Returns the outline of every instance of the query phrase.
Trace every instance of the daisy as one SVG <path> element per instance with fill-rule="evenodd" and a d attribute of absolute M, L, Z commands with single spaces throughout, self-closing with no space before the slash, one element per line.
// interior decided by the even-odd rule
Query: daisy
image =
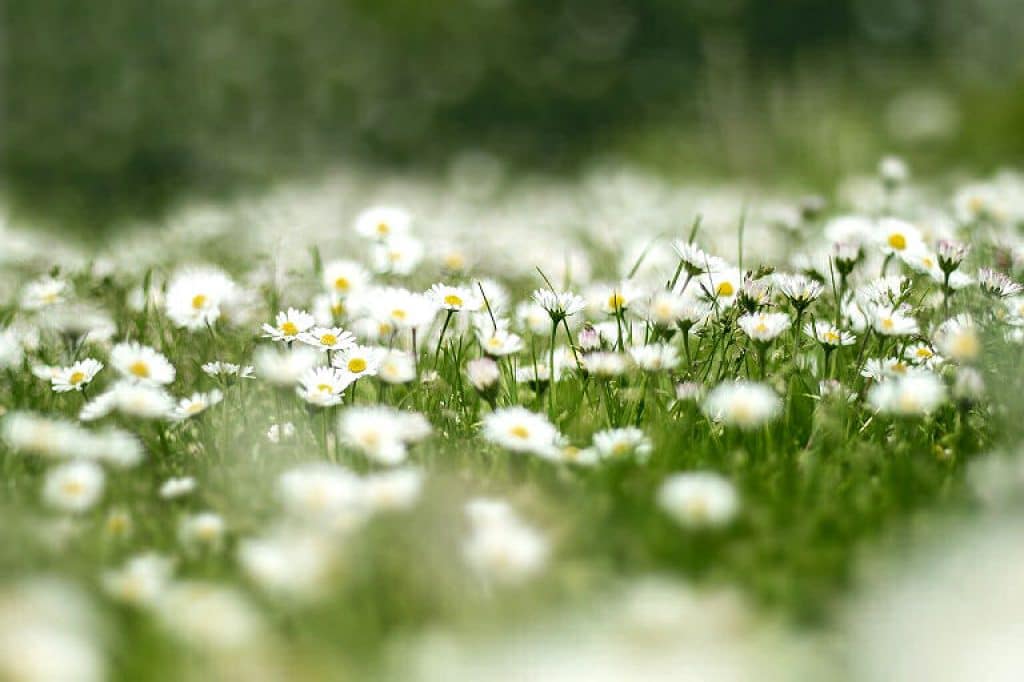
<path fill-rule="evenodd" d="M 262 327 L 265 336 L 277 341 L 291 342 L 297 340 L 299 335 L 313 327 L 315 323 L 314 317 L 306 311 L 289 308 L 288 310 L 277 313 L 274 326 L 264 323 Z"/>
<path fill-rule="evenodd" d="M 50 381 L 64 371 L 63 367 L 41 364 L 33 364 L 30 368 L 31 373 L 37 378 L 47 381 Z M 1023 306 L 1020 310 L 1024 310 Z"/>
<path fill-rule="evenodd" d="M 390 350 L 383 354 L 376 374 L 380 380 L 389 384 L 403 384 L 413 381 L 416 376 L 416 365 L 411 353 L 399 350 Z"/>
<path fill-rule="evenodd" d="M 473 312 L 481 309 L 483 302 L 481 296 L 470 289 L 437 283 L 432 286 L 425 294 L 438 308 L 456 312 L 466 311 Z"/>
<path fill-rule="evenodd" d="M 370 275 L 362 265 L 354 261 L 346 260 L 336 260 L 326 263 L 323 268 L 322 281 L 325 288 L 328 292 L 343 298 L 360 291 L 369 283 Z"/>
<path fill-rule="evenodd" d="M 934 350 L 926 343 L 917 343 L 906 348 L 904 355 L 909 361 L 918 364 L 922 364 L 928 367 L 932 367 L 942 362 L 942 357 L 936 354 Z"/>
<path fill-rule="evenodd" d="M 728 308 L 734 303 L 743 283 L 742 273 L 738 269 L 730 268 L 703 274 L 697 280 L 699 290 L 707 300 L 713 302 L 722 308 Z"/>
<path fill-rule="evenodd" d="M 130 416 L 146 419 L 163 419 L 171 417 L 175 406 L 172 398 L 161 387 L 128 381 L 120 381 L 105 392 L 83 406 L 78 417 L 83 421 L 90 421 L 101 418 L 114 411 Z"/>
<path fill-rule="evenodd" d="M 1024 291 L 1024 287 L 1006 275 L 990 268 L 983 268 L 978 270 L 978 281 L 983 291 L 989 294 L 1002 298 L 1012 297 L 1020 294 Z"/>
<path fill-rule="evenodd" d="M 337 327 L 314 327 L 298 335 L 298 340 L 314 348 L 326 351 L 336 351 L 348 349 L 355 344 L 355 337 L 349 332 Z"/>
<path fill-rule="evenodd" d="M 644 318 L 654 325 L 661 328 L 669 328 L 674 326 L 683 318 L 683 314 L 688 301 L 687 297 L 667 290 L 661 290 L 654 293 L 650 298 L 643 302 L 639 311 Z"/>
<path fill-rule="evenodd" d="M 936 346 L 943 355 L 957 362 L 969 363 L 977 359 L 981 352 L 982 348 L 981 340 L 972 318 L 966 314 L 962 314 L 943 322 L 936 331 L 933 337 Z"/>
<path fill-rule="evenodd" d="M 68 283 L 63 280 L 47 276 L 29 283 L 25 287 L 22 293 L 20 303 L 22 309 L 33 311 L 38 310 L 64 302 L 69 289 Z"/>
<path fill-rule="evenodd" d="M 429 426 L 421 416 L 415 413 L 404 412 L 385 406 L 350 408 L 342 412 L 338 422 L 341 441 L 350 447 L 355 448 L 372 461 L 385 465 L 394 465 L 405 461 L 407 454 L 407 444 L 423 439 L 429 432 Z"/>
<path fill-rule="evenodd" d="M 467 504 L 467 513 L 472 527 L 470 535 L 463 544 L 462 553 L 468 564 L 483 578 L 505 584 L 521 583 L 539 573 L 546 565 L 549 549 L 546 539 L 521 521 L 509 510 L 483 518 L 478 509 L 473 509 L 474 501 Z"/>
<path fill-rule="evenodd" d="M 884 255 L 893 255 L 907 250 L 915 251 L 925 247 L 920 230 L 914 225 L 906 221 L 895 218 L 883 218 L 878 221 L 876 234 L 878 243 Z"/>
<path fill-rule="evenodd" d="M 534 454 L 543 457 L 551 456 L 560 432 L 548 421 L 546 416 L 531 412 L 524 407 L 514 406 L 495 410 L 484 417 L 482 433 L 484 438 L 490 442 L 513 452 Z"/>
<path fill-rule="evenodd" d="M 582 361 L 584 368 L 588 373 L 600 377 L 612 377 L 621 375 L 629 369 L 631 362 L 631 357 L 625 354 L 610 352 L 595 352 L 587 354 L 583 357 Z"/>
<path fill-rule="evenodd" d="M 215 378 L 224 377 L 253 378 L 254 374 L 254 367 L 250 365 L 241 365 L 219 361 L 204 363 L 201 368 L 207 375 Z"/>
<path fill-rule="evenodd" d="M 189 494 L 196 489 L 196 480 L 192 477 L 187 476 L 185 477 L 171 478 L 166 480 L 159 488 L 159 496 L 167 500 L 179 498 Z"/>
<path fill-rule="evenodd" d="M 325 327 L 333 326 L 348 310 L 347 301 L 350 299 L 344 299 L 336 293 L 330 292 L 329 293 L 316 295 L 313 299 L 312 306 L 312 313 L 317 325 Z M 358 291 L 352 295 L 358 297 Z"/>
<path fill-rule="evenodd" d="M 909 366 L 903 359 L 894 357 L 885 359 L 873 358 L 868 359 L 860 372 L 862 376 L 878 381 L 895 376 L 901 376 L 907 373 Z"/>
<path fill-rule="evenodd" d="M 710 391 L 703 403 L 702 408 L 707 416 L 717 421 L 746 430 L 755 428 L 775 418 L 782 409 L 781 401 L 774 391 L 764 384 L 745 381 L 734 381 L 720 384 Z"/>
<path fill-rule="evenodd" d="M 333 367 L 317 367 L 309 370 L 300 377 L 296 391 L 300 398 L 311 404 L 321 407 L 327 407 L 340 404 L 345 390 L 354 380 L 349 374 Z"/>
<path fill-rule="evenodd" d="M 92 358 L 88 358 L 77 362 L 68 367 L 58 369 L 51 378 L 52 389 L 56 392 L 82 391 L 95 377 L 98 372 L 103 369 L 104 364 Z"/>
<path fill-rule="evenodd" d="M 116 371 L 128 380 L 148 384 L 165 385 L 173 382 L 176 375 L 175 369 L 165 356 L 149 346 L 145 346 L 133 341 L 118 343 L 112 348 L 110 356 L 111 364 Z"/>
<path fill-rule="evenodd" d="M 552 323 L 556 324 L 568 317 L 576 315 L 585 308 L 586 302 L 582 297 L 568 291 L 557 292 L 550 289 L 541 288 L 534 291 L 531 299 L 546 312 Z M 551 330 L 546 324 L 539 324 L 538 326 L 545 330 Z M 532 331 L 534 325 L 526 324 Z"/>
<path fill-rule="evenodd" d="M 919 333 L 918 324 L 914 318 L 906 314 L 907 310 L 903 307 L 897 308 L 882 306 L 874 306 L 870 312 L 872 328 L 878 333 L 884 336 L 907 336 Z"/>
<path fill-rule="evenodd" d="M 628 349 L 629 354 L 634 364 L 641 369 L 652 372 L 671 370 L 679 366 L 680 360 L 677 349 L 673 346 L 665 344 L 648 344 L 641 346 L 635 346 Z"/>
<path fill-rule="evenodd" d="M 868 401 L 874 409 L 880 412 L 902 416 L 917 416 L 930 414 L 944 402 L 946 395 L 945 385 L 935 374 L 923 370 L 907 371 L 904 375 L 886 379 L 875 384 L 868 393 Z"/>
<path fill-rule="evenodd" d="M 307 346 L 302 346 L 289 349 L 281 349 L 264 346 L 257 349 L 254 354 L 255 370 L 257 375 L 271 383 L 280 386 L 292 386 L 298 381 L 300 377 L 321 362 L 322 356 Z"/>
<path fill-rule="evenodd" d="M 504 329 L 499 328 L 498 330 L 485 332 L 477 330 L 477 339 L 484 353 L 493 357 L 501 357 L 515 354 L 521 351 L 523 347 L 522 339 L 517 335 Z"/>
<path fill-rule="evenodd" d="M 481 357 L 467 362 L 466 369 L 468 378 L 472 386 L 478 391 L 485 394 L 496 388 L 501 375 L 499 366 L 494 360 L 488 357 Z"/>
<path fill-rule="evenodd" d="M 361 482 L 354 473 L 338 465 L 319 462 L 297 466 L 282 473 L 277 482 L 277 492 L 287 515 L 293 519 L 315 524 L 331 530 L 359 522 L 363 516 L 364 501 Z"/>
<path fill-rule="evenodd" d="M 332 365 L 344 372 L 351 381 L 367 376 L 373 376 L 377 374 L 381 362 L 387 351 L 383 348 L 357 345 L 352 345 L 341 352 L 332 359 Z"/>
<path fill-rule="evenodd" d="M 790 327 L 791 321 L 788 315 L 784 313 L 769 313 L 762 312 L 758 313 L 746 314 L 737 319 L 737 324 L 747 335 L 751 340 L 762 343 L 769 343 L 783 333 Z"/>
<path fill-rule="evenodd" d="M 165 308 L 167 316 L 176 326 L 191 330 L 201 329 L 216 322 L 221 317 L 221 305 L 229 301 L 235 293 L 235 284 L 224 272 L 213 268 L 182 270 L 169 281 L 165 298 Z"/>
<path fill-rule="evenodd" d="M 181 399 L 174 410 L 173 417 L 178 420 L 184 420 L 198 415 L 213 406 L 219 403 L 223 400 L 223 394 L 219 389 L 214 389 L 206 393 L 195 392 L 190 397 Z"/>
<path fill-rule="evenodd" d="M 801 311 L 820 296 L 823 290 L 823 284 L 802 274 L 776 274 L 773 281 L 777 287 L 790 302 L 796 310 Z"/>
<path fill-rule="evenodd" d="M 381 242 L 374 244 L 370 257 L 374 272 L 381 274 L 387 274 L 401 276 L 409 275 L 421 262 L 424 252 L 424 247 L 421 241 L 410 236 L 400 235 L 394 235 Z"/>
<path fill-rule="evenodd" d="M 726 525 L 733 520 L 739 509 L 739 497 L 733 484 L 721 475 L 713 472 L 686 472 L 672 475 L 663 482 L 658 491 L 657 500 L 660 507 L 676 521 L 685 528 L 718 527 Z"/>
<path fill-rule="evenodd" d="M 941 271 L 947 275 L 947 276 L 958 269 L 970 251 L 970 246 L 964 243 L 952 240 L 945 239 L 938 242 L 938 261 Z"/>
<path fill-rule="evenodd" d="M 400 208 L 384 206 L 370 207 L 363 211 L 356 217 L 354 225 L 355 231 L 360 235 L 367 238 L 381 240 L 397 235 L 403 235 L 409 232 L 412 220 L 411 214 Z"/>
<path fill-rule="evenodd" d="M 420 497 L 424 482 L 424 475 L 419 469 L 411 468 L 403 468 L 366 475 L 362 480 L 362 492 L 369 508 L 374 511 L 391 511 L 408 509 L 414 505 Z"/>
<path fill-rule="evenodd" d="M 222 546 L 225 533 L 225 523 L 222 517 L 212 512 L 201 512 L 184 517 L 180 522 L 178 528 L 178 536 L 181 543 L 188 550 L 195 551 L 203 549 L 216 550 Z"/>
<path fill-rule="evenodd" d="M 389 288 L 375 291 L 365 304 L 372 318 L 381 323 L 386 323 L 392 331 L 418 328 L 431 324 L 437 313 L 437 308 L 433 302 L 422 294 L 415 293 L 399 288 Z"/>
<path fill-rule="evenodd" d="M 600 310 L 609 315 L 616 315 L 628 309 L 642 297 L 644 293 L 642 289 L 630 280 L 625 280 L 617 284 L 604 287 L 599 291 L 600 301 Z"/>
<path fill-rule="evenodd" d="M 771 301 L 772 287 L 772 283 L 769 278 L 762 278 L 754 279 L 749 277 L 745 277 L 737 298 L 740 306 L 749 313 L 753 313 L 770 305 Z"/>
<path fill-rule="evenodd" d="M 172 579 L 174 568 L 173 560 L 154 553 L 148 553 L 131 557 L 118 569 L 105 572 L 102 577 L 102 584 L 105 592 L 113 598 L 121 602 L 134 605 L 154 605 L 163 594 Z"/>
<path fill-rule="evenodd" d="M 688 274 L 692 276 L 702 273 L 710 273 L 719 272 L 729 269 L 729 265 L 724 259 L 709 254 L 692 242 L 688 243 L 677 239 L 672 245 L 682 262 Z"/>
<path fill-rule="evenodd" d="M 826 321 L 817 321 L 812 324 L 810 323 L 805 324 L 803 330 L 805 334 L 813 339 L 826 348 L 836 348 L 842 346 L 848 346 L 854 344 L 856 339 L 854 334 L 847 331 L 841 330 L 834 325 Z"/>
<path fill-rule="evenodd" d="M 625 457 L 633 457 L 641 461 L 646 460 L 652 451 L 652 445 L 650 440 L 641 429 L 633 427 L 610 429 L 593 434 L 593 449 L 601 459 L 621 459 Z"/>
<path fill-rule="evenodd" d="M 50 470 L 45 477 L 42 495 L 45 503 L 56 510 L 73 513 L 85 512 L 94 506 L 102 496 L 105 479 L 102 469 L 95 463 L 85 460 L 81 460 L 60 465 Z"/>

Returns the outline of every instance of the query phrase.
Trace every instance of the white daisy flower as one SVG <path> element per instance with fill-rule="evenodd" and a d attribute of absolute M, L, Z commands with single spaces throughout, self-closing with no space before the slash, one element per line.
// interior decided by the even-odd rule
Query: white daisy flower
<path fill-rule="evenodd" d="M 211 550 L 219 550 L 223 543 L 226 525 L 222 517 L 214 512 L 201 512 L 184 517 L 180 522 L 178 528 L 178 537 L 183 546 L 190 551 L 195 551 L 204 549 Z"/>
<path fill-rule="evenodd" d="M 880 412 L 902 416 L 917 416 L 930 414 L 944 402 L 946 397 L 946 387 L 938 376 L 930 372 L 922 370 L 913 370 L 899 376 L 888 378 L 875 384 L 868 392 L 868 401 L 873 408 Z"/>
<path fill-rule="evenodd" d="M 773 279 L 775 285 L 797 310 L 803 310 L 812 302 L 819 298 L 823 290 L 823 284 L 802 274 L 776 274 Z"/>
<path fill-rule="evenodd" d="M 482 435 L 486 440 L 510 451 L 537 455 L 546 458 L 552 456 L 560 435 L 556 427 L 549 422 L 546 416 L 532 412 L 520 406 L 513 406 L 496 410 L 485 416 L 483 420 Z"/>
<path fill-rule="evenodd" d="M 332 358 L 332 365 L 346 374 L 352 381 L 367 376 L 373 376 L 377 374 L 382 360 L 387 353 L 385 348 L 358 345 L 352 345 Z"/>
<path fill-rule="evenodd" d="M 78 417 L 83 421 L 92 421 L 103 417 L 114 411 L 130 416 L 146 419 L 167 419 L 172 417 L 175 406 L 173 399 L 161 387 L 128 381 L 120 381 L 82 407 Z"/>
<path fill-rule="evenodd" d="M 401 276 L 409 275 L 421 262 L 424 254 L 424 247 L 421 241 L 410 236 L 402 235 L 394 235 L 381 242 L 375 243 L 372 249 L 370 258 L 374 272 L 381 274 L 387 274 Z"/>
<path fill-rule="evenodd" d="M 586 372 L 599 377 L 611 377 L 623 375 L 630 367 L 632 362 L 631 356 L 625 354 L 612 352 L 596 352 L 586 354 L 582 359 L 582 363 Z"/>
<path fill-rule="evenodd" d="M 101 468 L 93 462 L 86 460 L 79 460 L 60 465 L 47 472 L 43 487 L 43 500 L 49 506 L 62 512 L 81 513 L 91 509 L 99 500 L 103 492 L 105 477 Z"/>
<path fill-rule="evenodd" d="M 734 486 L 728 479 L 714 472 L 688 472 L 675 474 L 666 479 L 659 488 L 657 498 L 659 506 L 677 522 L 686 528 L 717 527 L 726 525 L 734 519 L 740 507 L 738 494 Z"/>
<path fill-rule="evenodd" d="M 483 306 L 483 300 L 479 294 L 468 288 L 453 286 L 437 283 L 432 286 L 425 294 L 438 308 L 454 312 L 467 311 L 472 312 L 480 310 Z"/>
<path fill-rule="evenodd" d="M 743 284 L 743 275 L 738 269 L 730 268 L 702 274 L 696 279 L 697 289 L 704 298 L 715 303 L 722 308 L 728 308 L 735 302 Z"/>
<path fill-rule="evenodd" d="M 370 276 L 366 269 L 358 262 L 347 260 L 334 260 L 325 264 L 323 268 L 322 279 L 325 290 L 337 296 L 343 298 L 363 290 L 370 281 Z"/>
<path fill-rule="evenodd" d="M 220 361 L 206 362 L 201 367 L 204 373 L 214 378 L 225 377 L 253 378 L 254 374 L 254 368 L 250 365 L 240 365 L 232 363 Z"/>
<path fill-rule="evenodd" d="M 213 406 L 219 403 L 223 400 L 223 394 L 218 388 L 205 393 L 197 392 L 186 398 L 182 398 L 178 403 L 173 413 L 173 417 L 178 420 L 184 420 L 198 415 Z"/>
<path fill-rule="evenodd" d="M 917 321 L 907 314 L 907 309 L 902 307 L 898 308 L 883 306 L 873 306 L 870 311 L 872 328 L 879 334 L 886 336 L 906 336 L 920 333 Z"/>
<path fill-rule="evenodd" d="M 298 339 L 299 335 L 311 329 L 315 323 L 314 317 L 306 311 L 290 308 L 286 311 L 278 312 L 273 326 L 264 323 L 262 327 L 265 337 L 278 341 L 290 342 Z"/>
<path fill-rule="evenodd" d="M 159 496 L 164 499 L 176 499 L 189 494 L 196 489 L 196 482 L 194 478 L 189 476 L 166 479 L 159 489 Z"/>
<path fill-rule="evenodd" d="M 627 350 L 634 364 L 642 370 L 653 372 L 672 370 L 679 365 L 680 360 L 677 349 L 671 345 L 657 343 L 631 347 Z"/>
<path fill-rule="evenodd" d="M 166 589 L 170 585 L 174 570 L 174 560 L 155 553 L 147 553 L 130 557 L 120 568 L 104 572 L 102 582 L 104 591 L 115 600 L 135 606 L 146 606 L 155 605 Z"/>
<path fill-rule="evenodd" d="M 293 386 L 306 373 L 323 360 L 321 355 L 307 346 L 300 346 L 289 349 L 281 349 L 265 346 L 256 349 L 254 356 L 255 370 L 258 376 L 277 386 Z"/>
<path fill-rule="evenodd" d="M 593 449 L 601 459 L 619 459 L 630 457 L 643 461 L 649 457 L 652 450 L 652 444 L 650 440 L 641 429 L 634 427 L 628 427 L 604 430 L 593 434 Z"/>
<path fill-rule="evenodd" d="M 309 370 L 300 377 L 296 391 L 300 398 L 311 404 L 322 407 L 327 407 L 340 404 L 345 390 L 353 381 L 352 375 L 332 367 L 317 367 Z"/>
<path fill-rule="evenodd" d="M 424 482 L 424 475 L 418 468 L 403 468 L 369 474 L 362 479 L 362 492 L 368 506 L 372 511 L 390 511 L 407 509 L 413 506 L 420 497 Z"/>
<path fill-rule="evenodd" d="M 688 274 L 692 276 L 698 274 L 719 272 L 729 269 L 729 263 L 721 258 L 707 253 L 695 244 L 676 240 L 672 245 L 682 262 Z"/>
<path fill-rule="evenodd" d="M 20 301 L 21 309 L 35 311 L 64 302 L 70 289 L 68 283 L 63 280 L 47 276 L 31 282 L 24 287 Z"/>
<path fill-rule="evenodd" d="M 398 235 L 404 235 L 408 233 L 412 222 L 412 217 L 408 212 L 400 208 L 385 206 L 376 206 L 364 210 L 356 217 L 354 225 L 355 231 L 361 236 L 372 239 L 381 240 Z"/>
<path fill-rule="evenodd" d="M 782 402 L 775 392 L 764 384 L 745 381 L 733 381 L 720 384 L 711 390 L 703 402 L 702 409 L 712 419 L 743 429 L 753 429 L 775 418 L 782 409 Z"/>
<path fill-rule="evenodd" d="M 550 547 L 543 536 L 525 524 L 507 507 L 496 514 L 483 514 L 479 503 L 472 501 L 467 504 L 467 514 L 472 526 L 470 535 L 463 544 L 462 553 L 468 564 L 483 578 L 504 584 L 520 583 L 538 574 L 546 565 Z"/>
<path fill-rule="evenodd" d="M 972 318 L 966 314 L 962 314 L 943 322 L 936 331 L 933 337 L 935 345 L 944 356 L 960 363 L 970 363 L 978 358 L 982 350 L 982 343 L 976 326 Z"/>
<path fill-rule="evenodd" d="M 112 349 L 110 355 L 111 365 L 117 372 L 127 379 L 135 382 L 158 385 L 166 385 L 174 381 L 176 374 L 175 369 L 163 354 L 148 346 L 133 341 L 118 343 Z"/>
<path fill-rule="evenodd" d="M 58 369 L 51 378 L 52 389 L 56 392 L 82 391 L 95 377 L 98 372 L 103 369 L 104 364 L 92 358 L 88 358 L 77 362 L 68 367 Z"/>
<path fill-rule="evenodd" d="M 298 466 L 282 473 L 277 482 L 277 490 L 286 514 L 293 519 L 319 526 L 329 530 L 347 530 L 365 519 L 365 500 L 360 479 L 350 471 L 338 465 L 318 462 Z"/>
<path fill-rule="evenodd" d="M 378 378 L 385 383 L 394 384 L 403 384 L 413 381 L 416 376 L 416 367 L 414 359 L 410 353 L 398 350 L 390 350 L 382 355 L 377 372 Z"/>
<path fill-rule="evenodd" d="M 1004 298 L 1016 296 L 1024 292 L 1024 286 L 1015 281 L 1008 276 L 1000 272 L 990 268 L 982 268 L 978 270 L 978 281 L 983 291 L 991 295 Z"/>
<path fill-rule="evenodd" d="M 817 321 L 812 324 L 806 323 L 803 329 L 804 334 L 812 338 L 826 348 L 834 348 L 852 345 L 856 339 L 855 335 L 849 331 L 841 330 L 830 322 L 824 321 Z"/>
<path fill-rule="evenodd" d="M 192 330 L 202 329 L 215 323 L 221 316 L 221 306 L 230 302 L 235 295 L 236 284 L 224 273 L 215 268 L 185 269 L 172 277 L 168 284 L 165 302 L 167 316 L 176 326 Z"/>
<path fill-rule="evenodd" d="M 389 327 L 390 331 L 420 328 L 430 324 L 437 314 L 437 306 L 423 294 L 414 293 L 402 288 L 387 288 L 373 291 L 362 303 L 374 320 Z"/>
<path fill-rule="evenodd" d="M 876 238 L 883 254 L 888 255 L 897 254 L 906 250 L 915 251 L 921 250 L 924 246 L 923 238 L 919 229 L 914 225 L 904 220 L 888 217 L 879 220 L 876 230 Z"/>
<path fill-rule="evenodd" d="M 477 331 L 477 338 L 484 353 L 493 357 L 501 357 L 515 354 L 521 351 L 523 347 L 523 341 L 518 335 L 501 328 L 495 330 Z"/>
<path fill-rule="evenodd" d="M 761 312 L 746 314 L 737 319 L 737 324 L 751 340 L 763 343 L 767 343 L 773 340 L 786 331 L 791 325 L 790 317 L 784 313 L 770 313 Z"/>
<path fill-rule="evenodd" d="M 314 327 L 298 335 L 298 340 L 314 348 L 326 351 L 336 351 L 348 349 L 355 344 L 355 337 L 349 332 L 343 330 L 339 327 Z"/>

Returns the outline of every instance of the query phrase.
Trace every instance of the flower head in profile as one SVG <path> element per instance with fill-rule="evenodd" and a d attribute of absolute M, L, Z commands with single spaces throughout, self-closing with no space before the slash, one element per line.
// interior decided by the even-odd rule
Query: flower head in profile
<path fill-rule="evenodd" d="M 680 359 L 676 347 L 668 344 L 655 343 L 638 346 L 634 346 L 627 349 L 634 364 L 642 370 L 650 372 L 666 371 L 674 369 L 679 365 Z"/>
<path fill-rule="evenodd" d="M 775 276 L 774 281 L 777 288 L 797 310 L 801 311 L 820 296 L 823 290 L 823 284 L 802 274 L 780 274 Z"/>
<path fill-rule="evenodd" d="M 673 248 L 678 255 L 687 273 L 691 276 L 703 273 L 710 273 L 719 272 L 729 269 L 728 262 L 717 256 L 709 254 L 693 243 L 678 240 L 673 242 Z"/>
<path fill-rule="evenodd" d="M 243 378 L 253 378 L 254 374 L 254 370 L 253 366 L 247 365 L 244 366 L 228 362 L 220 361 L 211 361 L 203 364 L 201 368 L 206 375 L 216 378 L 232 377 Z"/>
<path fill-rule="evenodd" d="M 782 402 L 776 393 L 764 384 L 740 380 L 720 384 L 710 391 L 703 403 L 702 408 L 707 416 L 724 424 L 742 429 L 754 429 L 775 418 L 781 410 Z"/>
<path fill-rule="evenodd" d="M 263 323 L 264 336 L 276 341 L 291 342 L 297 340 L 301 334 L 311 329 L 315 324 L 315 318 L 308 312 L 290 307 L 287 311 L 281 311 L 276 315 L 274 325 Z"/>
<path fill-rule="evenodd" d="M 76 362 L 70 366 L 56 369 L 50 379 L 53 391 L 58 392 L 82 391 L 104 367 L 103 363 L 91 358 L 87 358 Z"/>
<path fill-rule="evenodd" d="M 593 435 L 593 449 L 600 459 L 610 460 L 631 457 L 642 461 L 648 458 L 652 450 L 652 442 L 641 429 L 634 427 L 606 429 Z"/>
<path fill-rule="evenodd" d="M 517 354 L 523 347 L 522 338 L 506 329 L 499 328 L 495 330 L 477 330 L 477 338 L 484 353 L 493 357 L 499 357 Z"/>
<path fill-rule="evenodd" d="M 978 272 L 978 282 L 984 292 L 996 297 L 1005 298 L 1021 294 L 1024 290 L 1024 286 L 1015 281 L 1005 274 L 990 268 L 981 268 Z"/>
<path fill-rule="evenodd" d="M 112 367 L 126 379 L 134 382 L 157 385 L 164 385 L 172 383 L 176 375 L 175 369 L 163 354 L 150 347 L 134 342 L 123 342 L 115 345 L 111 350 L 110 359 Z"/>
<path fill-rule="evenodd" d="M 534 291 L 532 297 L 535 302 L 547 312 L 553 323 L 559 323 L 564 319 L 575 315 L 582 311 L 586 304 L 584 299 L 580 296 L 568 291 L 557 292 L 551 289 L 540 288 Z"/>

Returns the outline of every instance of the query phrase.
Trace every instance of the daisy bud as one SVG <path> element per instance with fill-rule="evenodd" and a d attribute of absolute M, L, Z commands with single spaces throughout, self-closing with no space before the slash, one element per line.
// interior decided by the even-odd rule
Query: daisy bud
<path fill-rule="evenodd" d="M 947 275 L 958 269 L 969 251 L 969 245 L 953 240 L 941 240 L 938 244 L 938 258 L 939 266 L 943 273 Z"/>
<path fill-rule="evenodd" d="M 493 359 L 485 357 L 481 357 L 473 360 L 467 363 L 467 372 L 469 380 L 476 390 L 483 395 L 491 393 L 497 386 L 500 375 L 499 367 Z"/>
<path fill-rule="evenodd" d="M 594 327 L 586 323 L 579 333 L 578 338 L 579 347 L 585 352 L 597 350 L 601 347 L 601 340 L 600 335 Z"/>
<path fill-rule="evenodd" d="M 842 276 L 847 276 L 851 273 L 861 256 L 861 248 L 859 244 L 848 242 L 835 242 L 832 249 L 834 261 L 837 269 Z"/>

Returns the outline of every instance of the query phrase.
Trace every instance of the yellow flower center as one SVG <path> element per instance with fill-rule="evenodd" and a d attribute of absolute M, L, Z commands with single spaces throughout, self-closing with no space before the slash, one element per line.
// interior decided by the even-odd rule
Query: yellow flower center
<path fill-rule="evenodd" d="M 395 309 L 391 311 L 391 317 L 398 320 L 405 320 L 407 316 L 407 312 L 402 309 Z"/>
<path fill-rule="evenodd" d="M 70 496 L 76 496 L 80 495 L 84 492 L 85 488 L 84 484 L 80 481 L 75 480 L 65 481 L 62 487 L 63 492 Z"/>
<path fill-rule="evenodd" d="M 393 250 L 388 252 L 388 258 L 392 263 L 396 263 L 402 259 L 402 252 Z"/>
<path fill-rule="evenodd" d="M 530 434 L 528 429 L 523 425 L 515 425 L 509 429 L 509 434 L 514 437 L 518 439 L 524 440 L 528 438 Z"/>
<path fill-rule="evenodd" d="M 617 310 L 621 308 L 625 305 L 626 301 L 625 297 L 619 293 L 613 293 L 608 300 L 608 307 L 613 310 Z"/>
<path fill-rule="evenodd" d="M 724 281 L 717 286 L 716 290 L 717 296 L 723 296 L 728 297 L 734 294 L 735 290 L 732 284 L 728 281 Z"/>
<path fill-rule="evenodd" d="M 320 338 L 320 344 L 327 346 L 331 346 L 337 343 L 338 339 L 334 334 L 328 333 L 324 333 Z"/>
<path fill-rule="evenodd" d="M 760 333 L 764 333 L 768 331 L 766 324 L 762 321 L 758 323 L 754 330 Z"/>
<path fill-rule="evenodd" d="M 334 282 L 334 287 L 339 291 L 348 291 L 350 287 L 350 283 L 348 279 L 342 276 L 343 277 L 337 277 Z"/>
<path fill-rule="evenodd" d="M 896 250 L 901 250 L 905 249 L 907 245 L 907 241 L 904 235 L 897 233 L 889 235 L 887 242 L 890 247 Z"/>
<path fill-rule="evenodd" d="M 347 366 L 348 370 L 353 373 L 359 373 L 365 371 L 367 368 L 367 363 L 365 359 L 357 357 L 358 358 L 353 358 L 348 361 Z"/>
<path fill-rule="evenodd" d="M 626 442 L 622 441 L 615 444 L 612 449 L 612 455 L 622 455 L 626 454 L 631 450 L 630 445 Z"/>
<path fill-rule="evenodd" d="M 340 301 L 336 303 L 332 304 L 330 309 L 333 316 L 340 316 L 344 311 L 344 305 Z"/>
<path fill-rule="evenodd" d="M 191 403 L 186 409 L 186 413 L 193 415 L 197 414 L 201 412 L 205 409 L 206 405 L 202 401 Z"/>
<path fill-rule="evenodd" d="M 450 270 L 461 270 L 465 263 L 465 259 L 461 253 L 454 252 L 446 255 L 444 259 L 445 266 Z"/>
<path fill-rule="evenodd" d="M 823 335 L 826 342 L 831 343 L 837 343 L 840 339 L 839 334 L 834 331 L 830 330 Z"/>
<path fill-rule="evenodd" d="M 150 376 L 150 370 L 147 364 L 143 361 L 139 360 L 130 365 L 129 372 L 133 375 L 140 378 L 146 378 Z"/>
<path fill-rule="evenodd" d="M 85 379 L 85 373 L 80 371 L 76 371 L 71 374 L 69 378 L 69 383 L 73 385 L 77 385 Z"/>
<path fill-rule="evenodd" d="M 327 393 L 332 392 L 332 387 L 330 384 L 322 383 L 317 386 L 317 390 L 323 393 Z"/>
<path fill-rule="evenodd" d="M 299 331 L 297 326 L 293 321 L 287 320 L 280 325 L 280 331 L 284 334 L 288 336 L 293 336 L 297 335 Z"/>
<path fill-rule="evenodd" d="M 458 295 L 452 294 L 448 294 L 443 298 L 443 302 L 447 305 L 452 306 L 460 306 L 463 304 L 463 300 Z"/>
<path fill-rule="evenodd" d="M 207 297 L 202 294 L 196 294 L 192 299 L 191 304 L 193 308 L 197 310 L 202 309 L 205 305 L 207 301 Z"/>
<path fill-rule="evenodd" d="M 933 353 L 929 348 L 921 347 L 916 350 L 916 355 L 920 358 L 928 358 L 932 357 Z"/>
<path fill-rule="evenodd" d="M 500 348 L 502 345 L 501 339 L 496 336 L 493 336 L 488 340 L 487 345 L 491 348 Z"/>
<path fill-rule="evenodd" d="M 895 324 L 893 318 L 886 318 L 882 320 L 881 325 L 884 329 L 890 330 L 894 328 Z"/>
<path fill-rule="evenodd" d="M 388 234 L 390 232 L 390 228 L 387 223 L 382 221 L 376 226 L 376 230 L 378 234 L 383 236 Z"/>

